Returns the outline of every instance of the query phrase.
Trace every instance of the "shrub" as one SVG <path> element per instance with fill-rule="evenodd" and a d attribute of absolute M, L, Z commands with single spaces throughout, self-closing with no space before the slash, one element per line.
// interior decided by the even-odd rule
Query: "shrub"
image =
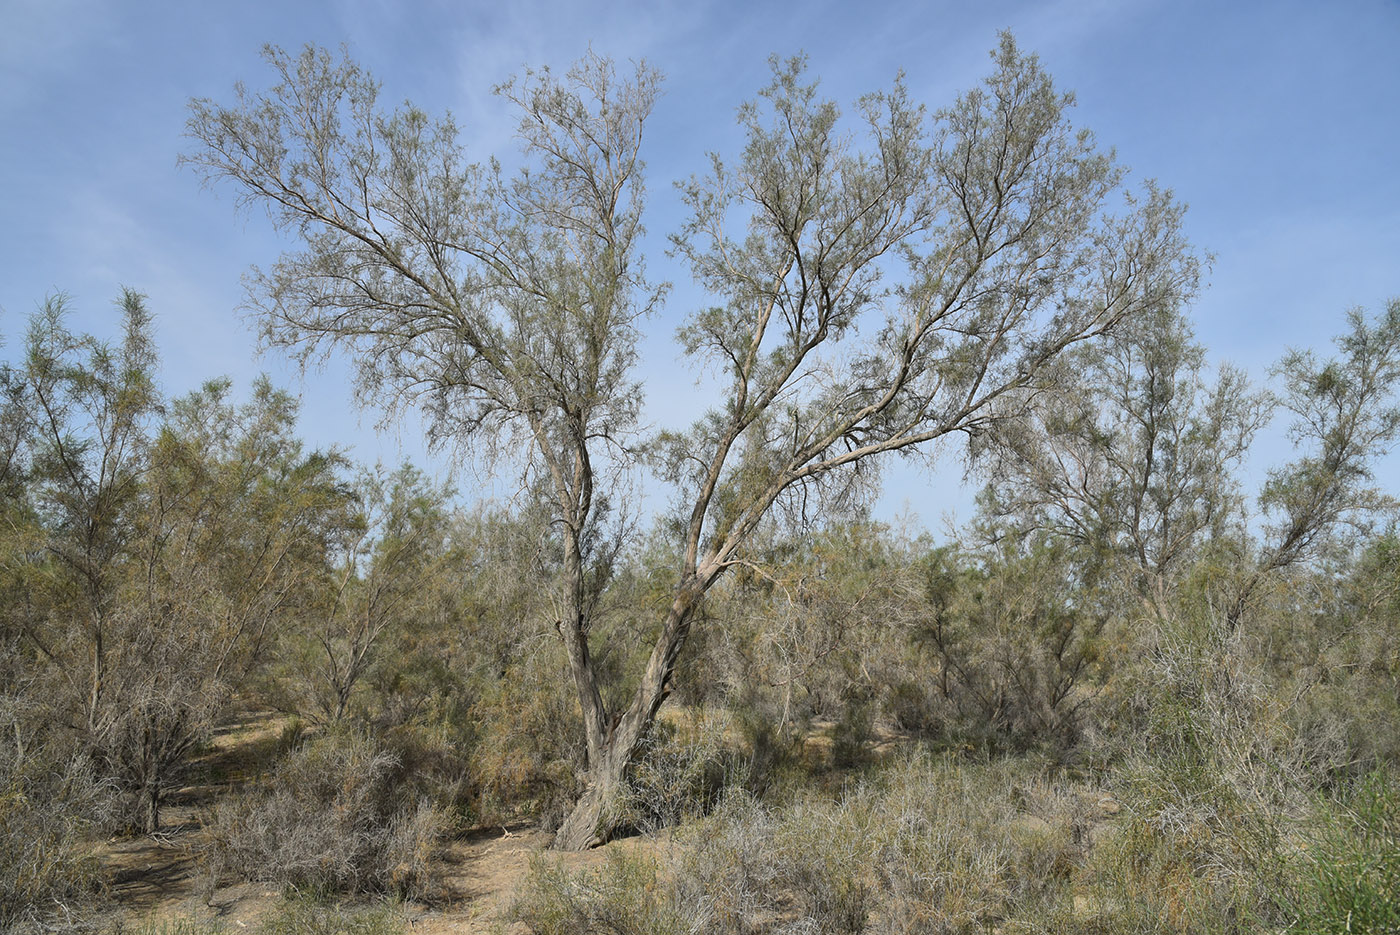
<path fill-rule="evenodd" d="M 109 790 L 95 780 L 87 762 L 79 759 L 47 763 L 43 749 L 21 759 L 10 746 L 0 745 L 0 931 L 19 930 L 22 924 L 36 925 L 53 914 L 71 912 L 71 904 L 91 895 L 99 886 L 98 864 L 86 838 L 110 802 Z"/>
<path fill-rule="evenodd" d="M 1123 751 L 1118 785 L 1127 820 L 1109 847 L 1096 848 L 1089 871 L 1095 901 L 1120 929 L 1148 932 L 1247 932 L 1281 926 L 1288 920 L 1283 901 L 1290 884 L 1286 858 L 1297 847 L 1296 832 L 1309 809 L 1308 780 L 1295 737 L 1283 718 L 1282 706 L 1243 646 L 1241 635 L 1206 616 L 1162 622 L 1143 669 L 1135 675 L 1135 734 L 1123 739 L 1137 748 Z"/>
<path fill-rule="evenodd" d="M 742 777 L 744 787 L 750 793 L 764 799 L 777 798 L 787 794 L 801 765 L 804 724 L 792 725 L 781 715 L 782 707 L 769 695 L 752 685 L 730 695 L 727 705 L 741 747 L 742 759 L 737 768 Z"/>
<path fill-rule="evenodd" d="M 303 896 L 295 896 L 284 900 L 274 909 L 262 917 L 255 927 L 246 930 L 249 935 L 399 935 L 405 927 L 401 908 L 394 902 L 383 902 L 354 906 L 331 905 Z M 230 929 L 215 918 L 198 915 L 142 922 L 132 927 L 129 935 L 228 935 Z M 127 930 L 119 925 L 116 931 L 118 935 Z M 241 927 L 233 931 L 244 931 L 242 922 L 237 924 Z"/>
<path fill-rule="evenodd" d="M 612 851 L 603 867 L 571 874 L 559 861 L 538 856 L 532 860 L 528 873 L 509 912 L 510 919 L 526 925 L 535 935 L 674 935 L 702 931 L 694 915 L 681 912 L 672 894 L 662 885 L 659 862 L 655 858 Z"/>
<path fill-rule="evenodd" d="M 404 918 L 400 906 L 392 902 L 383 902 L 359 906 L 329 905 L 304 896 L 295 896 L 286 900 L 258 926 L 259 935 L 397 935 L 405 929 Z"/>
<path fill-rule="evenodd" d="M 1018 752 L 1040 749 L 1066 758 L 1074 749 L 1091 719 L 1086 716 L 1111 671 L 1102 649 L 1109 620 L 1108 604 L 1094 586 L 1065 587 L 1079 575 L 1076 556 L 1061 544 L 1044 537 L 1003 536 L 996 547 L 978 554 L 935 550 L 924 561 L 923 601 L 913 609 L 908 631 L 913 658 L 897 665 L 887 680 L 896 686 L 884 700 L 888 714 L 901 726 L 961 743 L 972 742 L 991 751 Z"/>
<path fill-rule="evenodd" d="M 1053 790 L 1031 764 L 1006 761 L 978 764 L 947 756 L 914 758 L 893 768 L 884 778 L 876 799 L 879 831 L 876 854 L 884 897 L 874 931 L 882 933 L 975 932 L 1009 917 L 1034 918 L 1052 909 L 1063 898 L 1066 885 L 1088 848 L 1085 816 L 1078 791 Z"/>
<path fill-rule="evenodd" d="M 794 933 L 807 931 L 843 935 L 862 931 L 877 896 L 872 864 L 870 812 L 865 803 L 850 799 L 837 805 L 816 800 L 801 801 L 775 814 L 742 794 L 728 797 L 714 819 L 699 827 L 684 839 L 685 849 L 678 863 L 675 886 L 680 904 L 695 907 L 706 933 L 767 932 L 779 926 Z"/>
<path fill-rule="evenodd" d="M 874 776 L 835 802 L 812 796 L 780 809 L 768 809 L 743 792 L 727 792 L 713 814 L 684 828 L 663 864 L 652 858 L 612 857 L 604 869 L 571 874 L 557 863 L 542 861 L 533 866 L 513 916 L 541 935 L 573 935 L 585 932 L 693 932 L 720 935 L 820 933 L 830 935 L 981 932 L 1004 921 L 1019 926 L 1005 931 L 1065 930 L 1072 919 L 1071 884 L 1087 853 L 1089 816 L 1080 790 L 1053 787 L 1038 774 L 1007 763 L 976 765 L 950 758 L 916 757 Z"/>
<path fill-rule="evenodd" d="M 724 797 L 715 813 L 707 820 L 687 829 L 674 876 L 678 902 L 683 905 L 704 905 L 702 932 L 710 933 L 743 933 L 763 931 L 763 924 L 772 918 L 778 871 L 772 850 L 776 822 L 771 812 L 746 793 L 731 792 Z"/>
<path fill-rule="evenodd" d="M 933 686 L 927 686 L 912 678 L 902 677 L 894 680 L 884 700 L 884 709 L 893 725 L 899 730 L 925 737 L 936 737 L 944 728 L 946 705 L 939 705 Z"/>
<path fill-rule="evenodd" d="M 658 720 L 654 725 L 643 750 L 627 776 L 627 788 L 623 801 L 624 817 L 620 824 L 645 832 L 652 832 L 705 814 L 712 810 L 727 782 L 737 778 L 740 771 L 724 741 L 730 720 L 722 714 L 702 710 L 684 714 L 677 720 Z"/>
<path fill-rule="evenodd" d="M 578 779 L 585 757 L 578 704 L 570 681 L 558 679 L 558 646 L 546 645 L 525 653 L 502 670 L 500 677 L 488 682 L 470 716 L 481 727 L 471 757 L 471 772 L 478 783 L 477 817 L 484 824 L 501 824 L 519 816 L 537 819 L 546 831 L 556 829 L 572 808 L 582 790 Z"/>
<path fill-rule="evenodd" d="M 186 916 L 172 919 L 148 920 L 134 925 L 130 930 L 131 935 L 226 935 L 226 928 L 216 919 L 199 916 Z M 116 931 L 121 935 L 126 931 L 124 926 L 119 926 Z"/>
<path fill-rule="evenodd" d="M 245 879 L 264 880 L 315 893 L 398 893 L 406 896 L 424 893 L 433 884 L 429 854 L 444 825 L 442 814 L 425 800 L 416 800 L 405 781 L 399 759 L 368 737 L 350 734 L 333 734 L 310 742 L 289 754 L 275 767 L 264 788 L 217 807 L 210 822 L 206 856 L 214 879 L 229 873 Z"/>
<path fill-rule="evenodd" d="M 867 762 L 870 754 L 869 745 L 874 733 L 874 712 L 872 703 L 858 699 L 847 702 L 832 731 L 831 762 L 836 769 L 847 769 L 862 766 Z"/>
<path fill-rule="evenodd" d="M 1400 782 L 1391 774 L 1377 770 L 1341 801 L 1324 805 L 1321 826 L 1302 862 L 1296 929 L 1319 935 L 1334 933 L 1400 933 Z"/>

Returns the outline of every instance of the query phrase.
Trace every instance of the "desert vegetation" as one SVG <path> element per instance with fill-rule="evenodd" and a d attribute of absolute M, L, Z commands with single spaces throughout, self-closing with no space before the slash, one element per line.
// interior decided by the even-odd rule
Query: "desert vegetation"
<path fill-rule="evenodd" d="M 590 56 L 562 76 L 540 70 L 498 89 L 521 112 L 519 169 L 467 161 L 452 119 L 381 108 L 369 73 L 324 51 L 268 52 L 273 86 L 191 105 L 186 163 L 271 216 L 298 244 L 249 286 L 266 341 L 309 362 L 348 354 L 366 406 L 425 412 L 433 439 L 520 481 L 514 499 L 488 503 L 413 468 L 358 465 L 342 450 L 310 451 L 298 437 L 296 400 L 265 380 L 240 388 L 221 378 L 174 398 L 159 387 L 157 337 L 144 296 L 124 291 L 115 335 L 77 333 L 63 297 L 49 298 L 11 342 L 0 395 L 0 926 L 16 931 L 223 932 L 232 889 L 252 885 L 274 904 L 251 922 L 266 933 L 388 933 L 419 924 L 541 933 L 1384 932 L 1400 931 L 1400 542 L 1392 488 L 1374 475 L 1400 433 L 1400 303 L 1337 315 L 1334 347 L 1293 350 L 1267 374 L 1211 364 L 1190 323 L 1201 263 L 1171 192 L 1150 184 L 1131 191 L 1111 152 L 1070 122 L 1072 98 L 1006 36 L 984 84 L 929 112 L 898 83 L 841 114 L 796 61 L 774 60 L 771 84 L 739 112 L 746 145 L 680 186 L 690 216 L 671 243 L 706 297 L 679 335 L 717 395 L 691 427 L 649 430 L 635 373 L 640 328 L 669 298 L 643 265 L 643 133 L 661 77 Z M 882 460 L 954 450 L 944 464 L 983 485 L 973 521 L 942 539 L 870 516 Z M 180 849 L 192 868 L 156 916 L 135 913 L 115 886 L 114 847 L 140 838 Z M 453 885 L 453 857 L 488 837 L 529 840 L 529 864 L 491 897 Z M 1291 455 L 1253 475 L 1245 467 L 1259 433 L 1284 430 Z M 669 490 L 669 506 L 647 516 L 633 490 L 643 472 Z"/>

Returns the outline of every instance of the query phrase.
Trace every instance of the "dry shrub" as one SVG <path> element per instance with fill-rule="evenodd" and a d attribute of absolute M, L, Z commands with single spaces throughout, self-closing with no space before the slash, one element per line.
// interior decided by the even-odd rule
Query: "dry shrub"
<path fill-rule="evenodd" d="M 1034 918 L 1052 910 L 1064 898 L 1070 878 L 1081 862 L 1088 845 L 1081 791 L 1055 791 L 1031 763 L 1012 761 L 972 764 L 946 756 L 912 760 L 891 771 L 878 797 L 880 839 L 877 854 L 884 897 L 874 931 L 883 933 L 974 932 L 1010 917 Z"/>
<path fill-rule="evenodd" d="M 539 864 L 532 871 L 514 916 L 538 933 L 689 931 L 711 935 L 831 935 L 983 932 L 1006 921 L 1019 925 L 1005 931 L 1050 930 L 1071 918 L 1071 884 L 1089 849 L 1089 815 L 1083 790 L 1056 788 L 1031 767 L 1007 762 L 980 765 L 928 756 L 912 758 L 859 785 L 835 802 L 811 796 L 780 809 L 768 809 L 745 794 L 730 791 L 712 815 L 683 829 L 664 867 L 610 866 L 590 874 L 571 875 L 556 864 Z"/>
<path fill-rule="evenodd" d="M 878 933 L 974 932 L 1012 915 L 1037 915 L 1054 908 L 1088 848 L 1087 815 L 1081 794 L 1055 790 L 1032 772 L 1009 762 L 981 765 L 924 756 L 902 762 L 833 803 L 810 799 L 778 812 L 768 812 L 750 801 L 731 799 L 717 821 L 701 826 L 689 840 L 678 884 L 694 903 L 708 897 L 709 931 L 719 933 L 775 932 Z"/>
<path fill-rule="evenodd" d="M 1275 695 L 1246 651 L 1241 634 L 1207 617 L 1163 622 L 1143 668 L 1132 681 L 1137 709 L 1134 735 L 1125 738 L 1117 782 L 1125 813 L 1123 832 L 1093 854 L 1089 876 L 1099 916 L 1126 932 L 1247 932 L 1288 922 L 1283 900 L 1291 885 L 1287 862 L 1300 844 L 1298 833 L 1311 807 L 1311 778 L 1305 768 L 1306 755 L 1286 721 L 1286 704 Z"/>
<path fill-rule="evenodd" d="M 319 894 L 396 893 L 407 896 L 422 894 L 433 886 L 430 852 L 445 824 L 442 814 L 424 799 L 417 798 L 405 780 L 400 760 L 372 739 L 357 734 L 333 734 L 307 743 L 277 763 L 264 787 L 216 807 L 209 822 L 206 858 L 214 880 L 230 874 L 243 879 L 268 881 Z"/>
<path fill-rule="evenodd" d="M 148 921 L 130 928 L 130 935 L 229 935 L 230 931 L 245 932 L 249 935 L 399 935 L 405 930 L 405 920 L 400 906 L 392 901 L 349 906 L 325 903 L 303 896 L 293 895 L 264 915 L 249 929 L 241 922 L 231 929 L 216 918 L 200 915 Z M 123 929 L 119 928 L 116 935 L 122 935 Z"/>
<path fill-rule="evenodd" d="M 10 746 L 0 745 L 0 931 L 23 931 L 27 927 L 41 928 L 46 920 L 56 918 L 71 922 L 75 911 L 100 886 L 99 867 L 88 838 L 94 827 L 101 825 L 112 798 L 108 788 L 96 781 L 88 763 L 82 759 L 46 760 L 47 750 L 34 751 L 22 760 Z"/>
<path fill-rule="evenodd" d="M 625 813 L 618 825 L 646 832 L 653 832 L 705 814 L 712 810 L 726 784 L 743 779 L 743 769 L 725 742 L 731 719 L 721 712 L 702 709 L 682 713 L 678 719 L 657 720 L 639 756 L 629 771 L 622 807 Z"/>
<path fill-rule="evenodd" d="M 896 673 L 883 700 L 883 709 L 896 729 L 921 737 L 935 737 L 943 731 L 948 706 L 941 699 L 934 686 L 921 677 L 907 677 Z M 917 665 L 921 668 L 924 664 L 921 660 Z"/>
<path fill-rule="evenodd" d="M 772 813 L 747 794 L 730 792 L 710 819 L 687 829 L 675 876 L 678 900 L 683 905 L 701 903 L 705 905 L 704 924 L 699 930 L 708 933 L 733 932 L 760 932 L 774 916 L 774 895 L 779 871 L 772 853 L 776 822 Z"/>
<path fill-rule="evenodd" d="M 284 901 L 277 910 L 263 919 L 258 927 L 258 935 L 399 935 L 406 928 L 401 906 L 393 902 L 382 902 L 356 906 L 328 904 L 302 896 L 295 896 Z"/>
<path fill-rule="evenodd" d="M 883 663 L 889 688 L 881 699 L 886 716 L 899 727 L 948 742 L 974 744 L 995 752 L 1045 751 L 1069 760 L 1091 719 L 1089 713 L 1111 670 L 1103 650 L 1110 616 L 1103 596 L 1092 586 L 1065 587 L 1080 575 L 1075 556 L 1060 544 L 1038 538 L 1025 541 L 1007 535 L 996 549 L 964 554 L 945 550 L 932 551 L 922 563 L 923 596 L 906 611 L 907 648 Z"/>
<path fill-rule="evenodd" d="M 501 824 L 520 817 L 535 818 L 545 830 L 554 830 L 570 811 L 582 789 L 578 781 L 585 758 L 578 704 L 571 681 L 559 677 L 562 653 L 555 645 L 545 645 L 528 652 L 504 669 L 500 677 L 486 686 L 471 715 L 480 728 L 471 759 L 471 773 L 478 784 L 477 817 L 482 824 Z"/>
<path fill-rule="evenodd" d="M 145 920 L 134 925 L 129 929 L 130 935 L 226 935 L 227 930 L 219 920 L 205 916 L 185 916 L 174 918 Z M 126 935 L 127 929 L 122 925 L 118 930 L 119 935 Z"/>
<path fill-rule="evenodd" d="M 663 884 L 660 864 L 655 858 L 612 851 L 604 867 L 572 874 L 559 861 L 540 856 L 534 858 L 509 913 L 511 920 L 524 923 L 535 935 L 680 935 L 702 931 L 695 916 L 681 911 L 674 897 Z"/>

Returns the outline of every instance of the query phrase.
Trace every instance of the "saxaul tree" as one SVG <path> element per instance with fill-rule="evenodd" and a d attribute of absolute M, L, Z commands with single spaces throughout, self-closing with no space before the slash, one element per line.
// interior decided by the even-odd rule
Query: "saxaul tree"
<path fill-rule="evenodd" d="M 29 557 L 41 556 L 53 566 L 46 578 L 60 582 L 47 613 L 29 615 L 21 625 L 30 643 L 46 657 L 55 658 L 69 645 L 79 649 L 59 667 L 74 696 L 73 726 L 91 737 L 101 737 L 111 725 L 113 668 L 121 648 L 118 594 L 123 560 L 132 539 L 142 480 L 147 467 L 147 440 L 163 403 L 153 382 L 156 355 L 143 296 L 126 289 L 121 299 L 123 337 L 117 346 L 70 330 L 66 323 L 66 300 L 52 297 L 31 320 L 20 379 L 23 383 L 30 440 L 31 486 L 38 535 Z M 60 619 L 72 632 L 50 640 L 40 631 L 43 618 Z"/>
<path fill-rule="evenodd" d="M 1280 570 L 1318 558 L 1338 530 L 1363 525 L 1384 509 L 1394 509 L 1395 501 L 1373 485 L 1375 463 L 1400 440 L 1400 403 L 1395 395 L 1400 388 L 1400 300 L 1393 300 L 1370 320 L 1360 308 L 1347 312 L 1348 331 L 1334 338 L 1340 355 L 1322 360 L 1312 351 L 1292 349 L 1275 368 L 1284 385 L 1279 403 L 1292 417 L 1288 436 L 1301 453 L 1297 459 L 1271 471 L 1258 499 L 1267 521 L 1263 542 L 1250 567 L 1226 605 L 1224 615 L 1230 629 L 1236 628 L 1261 583 Z"/>
<path fill-rule="evenodd" d="M 434 484 L 409 464 L 391 472 L 379 467 L 362 470 L 347 494 L 345 520 L 335 532 L 324 569 L 309 588 L 301 610 L 302 625 L 283 634 L 286 676 L 281 689 L 297 701 L 297 707 L 323 723 L 341 722 L 355 711 L 354 699 L 391 653 L 387 648 L 416 629 L 440 624 L 434 583 L 447 561 L 449 515 L 445 507 L 451 492 Z"/>
<path fill-rule="evenodd" d="M 1204 349 L 1194 341 L 1182 309 L 1163 307 L 1065 357 L 1076 378 L 1062 381 L 1028 417 L 1004 425 L 996 444 L 986 448 L 992 482 L 982 501 L 988 513 L 1019 534 L 1044 528 L 1125 570 L 1146 613 L 1160 620 L 1170 615 L 1170 594 L 1212 544 L 1228 544 L 1240 572 L 1220 603 L 1219 614 L 1227 629 L 1235 629 L 1261 584 L 1283 570 L 1317 559 L 1340 529 L 1366 521 L 1390 504 L 1371 484 L 1373 466 L 1400 434 L 1400 412 L 1393 403 L 1400 373 L 1400 303 L 1393 302 L 1372 321 L 1358 310 L 1348 314 L 1349 331 L 1336 339 L 1342 356 L 1322 361 L 1312 351 L 1292 350 L 1275 368 L 1279 392 L 1252 389 L 1244 372 L 1224 364 L 1213 381 L 1207 379 Z M 1237 476 L 1254 438 L 1280 407 L 1294 416 L 1288 434 L 1301 456 L 1271 471 L 1257 499 L 1265 520 L 1260 542 L 1248 545 L 1249 504 Z"/>
<path fill-rule="evenodd" d="M 136 796 L 136 823 L 147 832 L 159 830 L 161 801 L 180 782 L 188 762 L 287 616 L 290 606 L 325 565 L 329 542 L 346 523 L 347 497 L 336 475 L 343 462 L 338 455 L 305 451 L 294 435 L 296 403 L 261 378 L 245 404 L 233 403 L 228 380 L 211 380 L 200 389 L 170 402 L 159 430 L 145 442 L 145 465 L 115 604 L 121 642 L 114 649 L 110 710 L 96 749 L 105 772 Z"/>
<path fill-rule="evenodd" d="M 10 727 L 16 754 L 55 736 L 90 762 L 99 778 L 121 794 L 128 823 L 150 833 L 159 830 L 161 805 L 301 581 L 321 566 L 338 502 L 337 457 L 303 453 L 292 433 L 295 403 L 260 380 L 246 406 L 230 403 L 228 381 L 217 381 L 172 402 L 161 396 L 154 379 L 158 361 L 144 298 L 128 289 L 121 299 L 123 338 L 116 344 L 70 329 L 64 300 L 53 298 L 32 318 L 22 361 L 5 374 L 14 411 L 5 414 L 18 433 L 8 464 L 24 481 L 6 505 L 5 583 L 16 599 L 5 614 L 19 672 L 5 677 L 39 700 L 37 717 L 13 718 Z"/>
<path fill-rule="evenodd" d="M 1206 368 L 1205 349 L 1195 341 L 1183 308 L 1164 305 L 1066 356 L 1062 365 L 1073 372 L 1025 418 L 1003 426 L 996 443 L 983 447 L 990 483 L 981 503 L 1003 532 L 1026 536 L 1039 529 L 1070 542 L 1103 572 L 1122 574 L 1145 612 L 1159 619 L 1166 614 L 1170 593 L 1208 544 L 1237 534 L 1244 500 L 1236 474 L 1257 432 L 1266 424 L 1274 408 L 1270 394 L 1252 388 L 1243 371 L 1223 365 L 1212 380 Z"/>
<path fill-rule="evenodd" d="M 645 66 L 620 79 L 612 63 L 589 56 L 561 78 L 543 70 L 497 89 L 520 109 L 524 168 L 509 177 L 498 162 L 469 163 L 451 119 L 432 120 L 412 106 L 382 111 L 374 82 L 359 66 L 310 48 L 298 57 L 268 51 L 278 82 L 262 95 L 241 90 L 232 106 L 194 101 L 188 128 L 198 147 L 185 159 L 212 179 L 227 179 L 304 245 L 250 282 L 268 341 L 309 357 L 344 349 L 357 363 L 362 399 L 422 405 L 435 441 L 524 442 L 531 489 L 540 491 L 562 545 L 556 620 L 580 703 L 588 753 L 583 796 L 557 833 L 556 847 L 581 848 L 607 839 L 627 770 L 665 699 L 704 595 L 727 571 L 751 561 L 745 546 L 767 519 L 784 510 L 797 517 L 868 482 L 878 459 L 959 434 L 977 436 L 1035 403 L 1065 351 L 1159 306 L 1180 304 L 1195 288 L 1199 266 L 1180 230 L 1182 208 L 1162 189 L 1126 192 L 1121 168 L 1066 117 L 1073 97 L 1057 91 L 1037 60 L 1003 36 L 987 82 L 934 114 L 913 102 L 903 82 L 861 99 L 848 119 L 806 79 L 804 60 L 773 60 L 773 82 L 738 113 L 747 144 L 732 162 L 712 154 L 706 171 L 679 186 L 689 215 L 671 241 L 709 299 L 680 330 L 684 350 L 718 376 L 719 398 L 691 428 L 663 433 L 648 447 L 676 491 L 678 562 L 669 603 L 631 697 L 611 711 L 604 703 L 590 645 L 593 617 L 617 540 L 600 479 L 632 467 L 640 394 L 633 372 L 639 323 L 665 296 L 645 279 L 641 243 L 643 127 L 657 100 L 658 76 Z"/>

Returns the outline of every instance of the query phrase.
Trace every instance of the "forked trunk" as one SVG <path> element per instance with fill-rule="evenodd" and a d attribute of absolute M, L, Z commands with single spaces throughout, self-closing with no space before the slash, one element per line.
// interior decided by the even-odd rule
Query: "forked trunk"
<path fill-rule="evenodd" d="M 556 850 L 584 850 L 606 842 L 617 828 L 621 817 L 620 798 L 624 790 L 626 774 L 669 691 L 669 682 L 689 630 L 693 610 L 701 588 L 689 587 L 682 590 L 674 601 L 631 703 L 596 745 L 590 743 L 587 783 L 584 793 L 557 833 L 553 845 Z"/>
<path fill-rule="evenodd" d="M 587 789 L 556 834 L 553 845 L 556 850 L 578 851 L 585 850 L 605 843 L 617 827 L 626 770 L 632 755 L 623 755 L 622 745 L 610 740 L 601 759 L 589 769 Z"/>

